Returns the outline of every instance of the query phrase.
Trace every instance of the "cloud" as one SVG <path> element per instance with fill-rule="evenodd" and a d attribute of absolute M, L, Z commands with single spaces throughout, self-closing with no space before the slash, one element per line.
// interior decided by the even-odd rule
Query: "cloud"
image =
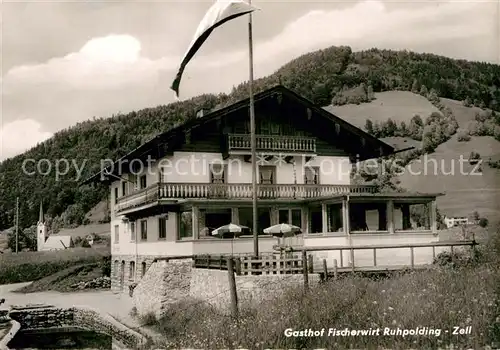
<path fill-rule="evenodd" d="M 12 67 L 2 78 L 4 138 L 13 134 L 4 132 L 19 117 L 30 116 L 29 132 L 45 137 L 49 134 L 40 131 L 40 126 L 53 132 L 94 116 L 103 117 L 171 102 L 175 99 L 169 88 L 181 58 L 170 53 L 180 51 L 171 46 L 163 57 L 153 59 L 143 55 L 140 41 L 130 34 L 110 34 L 105 36 L 91 39 L 77 51 L 41 63 Z M 364 1 L 349 7 L 309 12 L 287 24 L 279 34 L 269 39 L 255 41 L 255 78 L 272 73 L 285 63 L 304 53 L 334 45 L 349 45 L 355 50 L 375 47 L 424 51 L 468 59 L 493 61 L 499 59 L 499 37 L 494 35 L 499 13 L 494 2 L 402 2 L 388 4 L 378 1 Z M 181 86 L 181 98 L 187 98 L 202 93 L 230 91 L 231 87 L 248 79 L 248 50 L 233 50 L 231 45 L 221 40 L 225 45 L 217 52 L 207 56 L 202 49 L 186 69 Z M 24 138 L 22 147 L 16 145 L 17 140 L 3 142 L 3 153 L 12 155 L 29 146 Z M 254 28 L 265 26 L 269 18 L 254 14 Z M 213 34 L 225 38 L 224 25 Z M 182 21 L 179 17 L 166 20 Z M 262 13 L 266 10 L 263 2 Z M 285 2 L 284 6 L 294 6 Z M 160 43 L 168 48 L 168 43 Z M 32 145 L 38 140 L 35 136 Z"/>
<path fill-rule="evenodd" d="M 53 134 L 47 131 L 43 131 L 40 123 L 31 119 L 21 119 L 4 125 L 0 129 L 0 161 L 25 151 L 38 143 L 50 138 Z"/>
<path fill-rule="evenodd" d="M 403 49 L 432 52 L 449 56 L 475 60 L 499 61 L 499 36 L 496 30 L 499 12 L 494 1 L 462 1 L 427 3 L 422 2 L 400 3 L 396 9 L 390 9 L 387 4 L 380 1 L 365 1 L 348 8 L 326 11 L 312 11 L 288 24 L 281 33 L 272 39 L 256 46 L 256 61 L 263 62 L 273 60 L 281 65 L 294 56 L 333 45 L 349 45 L 355 50 L 367 49 L 375 47 L 390 49 Z M 477 46 L 478 39 L 482 42 Z M 261 73 L 268 74 L 269 70 Z M 436 42 L 439 47 L 435 47 Z"/>

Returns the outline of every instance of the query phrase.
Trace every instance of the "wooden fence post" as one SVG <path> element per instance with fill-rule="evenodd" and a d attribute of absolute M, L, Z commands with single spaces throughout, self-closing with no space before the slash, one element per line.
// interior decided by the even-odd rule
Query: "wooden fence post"
<path fill-rule="evenodd" d="M 351 266 L 352 272 L 355 272 L 354 254 L 354 250 L 351 246 L 350 250 L 351 262 Z"/>
<path fill-rule="evenodd" d="M 302 251 L 302 262 L 303 268 L 304 284 L 304 288 L 306 292 L 308 288 L 308 264 L 307 253 L 304 249 L 304 251 Z"/>
<path fill-rule="evenodd" d="M 328 276 L 327 262 L 326 259 L 323 259 L 323 267 L 324 277 L 324 281 L 326 281 Z"/>
<path fill-rule="evenodd" d="M 410 255 L 411 261 L 411 268 L 414 269 L 415 265 L 414 253 L 414 249 L 412 246 L 410 249 L 411 257 Z"/>
<path fill-rule="evenodd" d="M 238 316 L 238 304 L 237 293 L 235 277 L 234 268 L 233 264 L 234 262 L 232 258 L 227 258 L 228 274 L 230 292 L 231 300 L 231 315 L 235 318 L 239 317 Z"/>
<path fill-rule="evenodd" d="M 477 257 L 476 244 L 477 246 L 476 240 L 475 242 L 475 237 L 473 234 L 473 240 L 471 244 L 471 258 L 472 262 L 475 262 Z"/>
<path fill-rule="evenodd" d="M 333 265 L 334 279 L 336 280 L 338 277 L 338 266 L 337 261 L 335 258 L 333 261 Z"/>
<path fill-rule="evenodd" d="M 235 271 L 237 275 L 241 275 L 241 259 L 239 258 L 237 258 L 236 261 Z"/>

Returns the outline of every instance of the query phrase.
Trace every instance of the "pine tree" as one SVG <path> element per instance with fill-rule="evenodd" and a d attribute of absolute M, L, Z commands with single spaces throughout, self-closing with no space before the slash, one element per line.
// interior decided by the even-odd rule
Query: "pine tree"
<path fill-rule="evenodd" d="M 417 79 L 414 79 L 412 85 L 411 90 L 413 93 L 417 93 L 419 92 L 418 83 Z"/>
<path fill-rule="evenodd" d="M 374 134 L 373 123 L 370 119 L 367 119 L 365 125 L 365 130 L 366 130 L 368 134 L 372 135 Z"/>
<path fill-rule="evenodd" d="M 367 97 L 369 101 L 374 100 L 375 98 L 373 89 L 372 85 L 368 85 L 367 92 Z"/>

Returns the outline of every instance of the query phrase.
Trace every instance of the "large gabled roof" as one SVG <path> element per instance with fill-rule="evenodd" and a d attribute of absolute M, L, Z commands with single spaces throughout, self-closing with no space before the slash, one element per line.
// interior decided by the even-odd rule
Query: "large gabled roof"
<path fill-rule="evenodd" d="M 72 247 L 72 237 L 67 235 L 60 235 L 56 234 L 54 235 L 50 235 L 45 242 L 43 246 L 43 250 L 54 250 L 70 248 Z"/>
<path fill-rule="evenodd" d="M 222 116 L 248 107 L 250 102 L 250 98 L 247 98 L 228 106 L 211 112 L 203 117 L 190 120 L 178 126 L 156 136 L 116 161 L 113 166 L 109 166 L 97 173 L 86 179 L 82 184 L 98 181 L 103 172 L 107 172 L 111 169 L 116 169 L 116 166 L 130 161 L 135 158 L 143 157 L 153 153 L 162 145 L 179 133 L 210 122 Z M 390 155 L 395 153 L 395 148 L 391 146 L 342 119 L 320 107 L 289 89 L 281 85 L 278 85 L 254 95 L 254 102 L 258 102 L 262 100 L 270 98 L 278 94 L 286 96 L 308 108 L 314 113 L 326 118 L 333 123 L 340 126 L 341 129 L 353 134 L 359 138 L 363 138 L 375 146 L 370 154 L 366 159 Z"/>

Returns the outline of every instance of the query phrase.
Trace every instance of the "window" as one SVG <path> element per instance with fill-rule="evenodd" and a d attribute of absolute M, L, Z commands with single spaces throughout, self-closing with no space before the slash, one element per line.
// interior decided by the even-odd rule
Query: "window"
<path fill-rule="evenodd" d="M 114 263 L 113 268 L 112 275 L 118 277 L 119 275 L 119 270 L 120 264 L 118 260 L 115 260 Z"/>
<path fill-rule="evenodd" d="M 137 183 L 137 176 L 133 174 L 131 174 L 129 175 L 129 179 L 130 181 L 128 183 L 129 189 L 129 193 L 136 191 Z"/>
<path fill-rule="evenodd" d="M 179 225 L 178 232 L 178 239 L 181 240 L 184 238 L 192 238 L 193 235 L 192 230 L 192 212 L 190 211 L 186 211 L 179 214 L 179 222 L 178 220 Z"/>
<path fill-rule="evenodd" d="M 158 175 L 159 177 L 158 181 L 159 183 L 163 183 L 164 182 L 164 178 L 163 174 L 164 175 L 163 169 L 161 166 L 158 171 Z"/>
<path fill-rule="evenodd" d="M 260 182 L 262 184 L 274 184 L 274 173 L 275 167 L 269 166 L 261 166 L 260 168 L 259 166 Z"/>
<path fill-rule="evenodd" d="M 133 261 L 131 261 L 129 267 L 129 279 L 130 281 L 134 281 L 135 279 L 135 262 Z"/>
<path fill-rule="evenodd" d="M 265 120 L 261 120 L 260 127 L 260 133 L 266 135 L 270 134 L 270 125 L 269 121 L 264 119 Z"/>
<path fill-rule="evenodd" d="M 291 224 L 298 227 L 302 227 L 302 214 L 300 209 L 292 209 L 291 212 Z"/>
<path fill-rule="evenodd" d="M 121 262 L 120 275 L 120 287 L 122 288 L 124 287 L 125 271 L 125 261 L 122 260 Z"/>
<path fill-rule="evenodd" d="M 283 210 L 279 210 L 279 224 L 284 223 L 288 224 L 289 222 L 289 210 L 287 209 Z"/>
<path fill-rule="evenodd" d="M 142 220 L 140 224 L 141 234 L 141 240 L 147 240 L 147 220 Z"/>
<path fill-rule="evenodd" d="M 147 180 L 146 175 L 142 175 L 140 178 L 140 189 L 143 189 L 147 187 Z"/>
<path fill-rule="evenodd" d="M 212 164 L 210 165 L 211 179 L 211 183 L 226 183 L 225 174 L 225 166 L 222 164 Z"/>
<path fill-rule="evenodd" d="M 122 183 L 122 196 L 125 196 L 127 193 L 127 184 L 124 180 Z"/>
<path fill-rule="evenodd" d="M 280 209 L 279 212 L 279 224 L 284 223 L 292 225 L 299 227 L 302 227 L 302 216 L 301 209 Z"/>
<path fill-rule="evenodd" d="M 114 244 L 119 243 L 119 225 L 115 225 L 114 228 Z"/>
<path fill-rule="evenodd" d="M 158 220 L 159 239 L 166 239 L 167 225 L 167 218 L 165 217 L 160 217 Z"/>
<path fill-rule="evenodd" d="M 118 193 L 119 195 L 118 190 L 118 188 L 115 188 L 114 191 L 114 203 L 117 204 L 118 202 Z"/>
<path fill-rule="evenodd" d="M 146 262 L 142 262 L 141 266 L 142 265 L 141 271 L 142 269 L 141 277 L 143 278 L 145 275 L 147 271 L 147 267 Z"/>
<path fill-rule="evenodd" d="M 131 222 L 130 225 L 130 231 L 131 237 L 131 241 L 135 241 L 136 239 L 136 233 L 135 226 L 135 222 Z"/>
<path fill-rule="evenodd" d="M 304 182 L 306 184 L 318 184 L 320 183 L 319 176 L 320 170 L 319 172 L 319 167 L 310 167 L 306 166 L 304 169 L 304 177 L 305 175 Z"/>
<path fill-rule="evenodd" d="M 280 125 L 277 123 L 271 123 L 271 134 L 275 135 L 279 135 L 280 133 Z"/>

